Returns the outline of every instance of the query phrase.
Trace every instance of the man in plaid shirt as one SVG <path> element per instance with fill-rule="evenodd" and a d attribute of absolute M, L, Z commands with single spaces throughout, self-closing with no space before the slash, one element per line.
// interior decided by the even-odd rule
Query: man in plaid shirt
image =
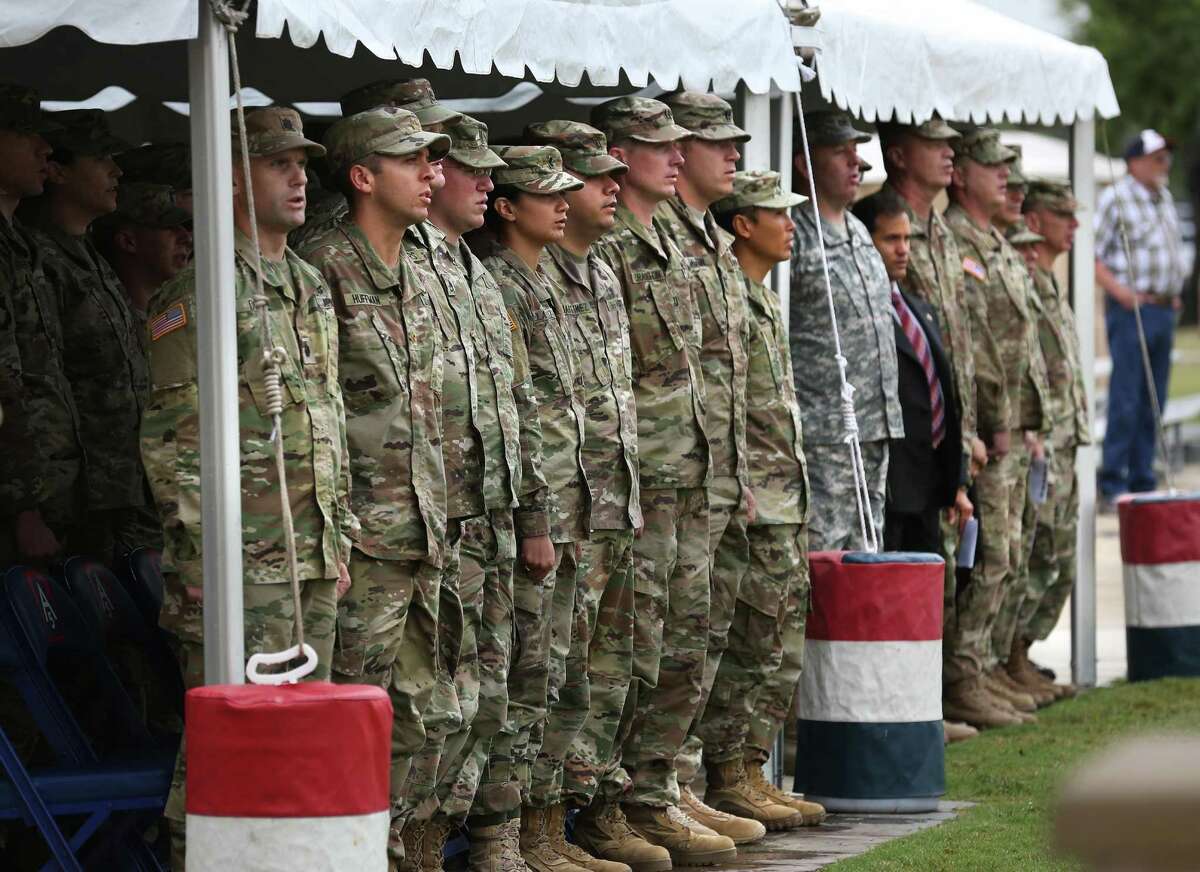
<path fill-rule="evenodd" d="M 1167 185 L 1174 145 L 1155 130 L 1143 130 L 1127 144 L 1124 155 L 1129 173 L 1099 195 L 1096 218 L 1096 279 L 1106 294 L 1106 326 L 1113 368 L 1110 381 L 1106 432 L 1099 483 L 1106 506 L 1123 493 L 1153 490 L 1157 486 L 1153 466 L 1156 443 L 1154 416 L 1141 359 L 1134 308 L 1135 300 L 1139 304 L 1158 401 L 1165 404 L 1175 323 L 1188 266 L 1175 209 Z M 1128 250 L 1122 238 L 1122 222 L 1128 238 Z"/>

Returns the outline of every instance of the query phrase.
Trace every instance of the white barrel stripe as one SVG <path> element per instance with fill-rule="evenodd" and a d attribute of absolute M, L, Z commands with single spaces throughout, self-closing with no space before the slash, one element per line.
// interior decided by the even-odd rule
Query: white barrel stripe
<path fill-rule="evenodd" d="M 188 814 L 186 820 L 187 855 L 186 864 L 187 872 L 226 872 L 237 869 L 246 869 L 247 858 L 276 857 L 279 863 L 270 869 L 341 870 L 360 872 L 387 872 L 386 846 L 391 815 L 387 809 L 376 813 L 350 816 L 272 818 L 244 818 Z"/>
<path fill-rule="evenodd" d="M 1200 562 L 1180 562 L 1182 563 L 1125 565 L 1123 569 L 1126 623 L 1130 627 L 1157 628 L 1200 625 Z"/>
<path fill-rule="evenodd" d="M 805 660 L 800 683 L 800 717 L 807 720 L 852 723 L 908 723 L 942 720 L 942 641 L 829 641 L 808 639 L 806 643 Z"/>

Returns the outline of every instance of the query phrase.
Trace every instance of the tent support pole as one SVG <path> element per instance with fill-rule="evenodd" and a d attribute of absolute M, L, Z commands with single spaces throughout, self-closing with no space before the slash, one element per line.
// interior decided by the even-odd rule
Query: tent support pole
<path fill-rule="evenodd" d="M 1096 537 L 1096 475 L 1098 446 L 1091 445 L 1078 448 L 1076 462 L 1079 496 L 1079 519 L 1077 535 L 1077 569 L 1075 586 L 1071 598 L 1071 638 L 1073 683 L 1082 686 L 1094 686 L 1097 681 Z M 1094 252 L 1094 232 L 1091 216 L 1087 215 L 1077 229 L 1070 257 L 1071 290 L 1079 338 L 1081 367 L 1085 382 L 1089 421 L 1095 421 L 1095 330 L 1096 308 Z M 1070 169 L 1072 186 L 1077 199 L 1088 205 L 1096 203 L 1095 165 L 1095 123 L 1091 118 L 1074 122 L 1071 134 Z"/>
<path fill-rule="evenodd" d="M 194 227 L 200 428 L 204 652 L 205 679 L 208 684 L 242 683 L 244 679 L 240 457 L 238 409 L 237 339 L 234 294 L 234 231 L 232 209 L 232 166 L 229 98 L 228 37 L 205 3 L 200 4 L 199 36 L 188 44 L 189 91 L 195 215 L 200 216 Z"/>
<path fill-rule="evenodd" d="M 774 138 L 771 167 L 780 174 L 782 189 L 787 192 L 792 190 L 793 143 L 793 118 L 794 108 L 793 95 L 789 92 L 782 92 L 772 102 L 772 119 Z M 771 272 L 772 286 L 779 295 L 785 332 L 789 327 L 790 303 L 790 262 L 785 261 L 777 265 Z"/>

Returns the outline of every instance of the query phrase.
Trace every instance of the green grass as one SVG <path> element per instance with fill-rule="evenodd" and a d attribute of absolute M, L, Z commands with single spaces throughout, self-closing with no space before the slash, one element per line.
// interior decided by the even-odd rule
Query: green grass
<path fill-rule="evenodd" d="M 1053 855 L 1050 846 L 1053 806 L 1060 782 L 1083 757 L 1126 735 L 1151 731 L 1200 731 L 1200 679 L 1167 679 L 1161 681 L 1119 685 L 1089 693 L 1041 711 L 1038 724 L 985 732 L 979 738 L 947 748 L 947 799 L 979 803 L 943 825 L 885 844 L 861 856 L 829 866 L 837 872 L 912 870 L 922 872 L 970 870 L 1076 870 L 1080 865 Z"/>
<path fill-rule="evenodd" d="M 1182 397 L 1200 393 L 1200 327 L 1184 327 L 1176 332 L 1175 349 L 1181 353 L 1182 357 L 1173 367 L 1169 386 L 1169 397 Z"/>

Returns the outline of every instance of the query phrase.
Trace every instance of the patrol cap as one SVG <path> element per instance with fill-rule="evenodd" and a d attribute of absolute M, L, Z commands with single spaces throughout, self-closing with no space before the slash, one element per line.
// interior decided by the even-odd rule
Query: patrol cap
<path fill-rule="evenodd" d="M 1010 170 L 1007 182 L 1008 187 L 1026 187 L 1030 179 L 1023 173 L 1022 158 L 1022 146 L 1011 143 L 1005 143 L 1004 146 L 1014 152 L 1016 156 L 1010 164 Z"/>
<path fill-rule="evenodd" d="M 1010 163 L 1017 158 L 1017 153 L 1000 142 L 1000 133 L 997 129 L 981 127 L 963 131 L 961 138 L 951 141 L 956 159 L 965 157 L 983 165 L 992 166 L 1004 163 Z"/>
<path fill-rule="evenodd" d="M 35 89 L 15 83 L 0 83 L 0 129 L 21 133 L 46 133 L 59 126 L 42 111 L 39 94 Z"/>
<path fill-rule="evenodd" d="M 936 115 L 920 124 L 907 124 L 896 122 L 880 122 L 877 126 L 881 139 L 885 141 L 891 141 L 901 134 L 907 134 L 924 139 L 946 141 L 961 138 L 962 134 L 943 119 Z"/>
<path fill-rule="evenodd" d="M 55 119 L 59 128 L 46 132 L 45 137 L 55 151 L 64 150 L 80 155 L 98 157 L 107 156 L 127 150 L 131 147 L 129 143 L 111 133 L 103 110 L 94 109 L 77 109 L 56 113 Z"/>
<path fill-rule="evenodd" d="M 462 114 L 441 104 L 437 100 L 430 82 L 424 78 L 390 79 L 377 81 L 353 90 L 342 96 L 340 103 L 343 116 L 353 115 L 383 105 L 387 105 L 408 110 L 416 115 L 423 127 L 439 124 L 448 124 L 461 118 Z"/>
<path fill-rule="evenodd" d="M 624 139 L 647 143 L 672 142 L 693 136 L 691 132 L 675 123 L 670 107 L 661 101 L 645 97 L 625 96 L 594 106 L 590 117 L 591 125 L 603 132 L 609 145 Z"/>
<path fill-rule="evenodd" d="M 508 145 L 495 147 L 497 153 L 507 166 L 494 170 L 493 179 L 496 185 L 507 185 L 528 193 L 545 195 L 580 189 L 584 182 L 564 172 L 561 156 L 556 148 L 546 145 Z"/>
<path fill-rule="evenodd" d="M 1008 229 L 1005 234 L 1009 243 L 1015 246 L 1022 245 L 1031 244 L 1044 241 L 1045 237 L 1029 229 L 1023 218 L 1012 224 Z"/>
<path fill-rule="evenodd" d="M 122 187 L 129 182 L 143 182 L 169 186 L 177 190 L 191 190 L 192 183 L 189 146 L 184 143 L 151 143 L 122 152 L 114 158 L 123 172 Z"/>
<path fill-rule="evenodd" d="M 326 153 L 325 147 L 304 137 L 302 120 L 295 109 L 274 106 L 247 110 L 245 114 L 246 134 L 250 157 L 263 157 L 295 148 L 304 148 L 311 157 L 323 157 Z M 236 112 L 233 112 L 232 124 L 234 153 L 240 153 Z"/>
<path fill-rule="evenodd" d="M 448 156 L 463 165 L 473 169 L 497 169 L 506 165 L 493 150 L 488 147 L 488 128 L 486 124 L 470 116 L 463 114 L 455 121 L 449 123 L 446 129 L 451 141 L 451 146 Z"/>
<path fill-rule="evenodd" d="M 1129 139 L 1126 144 L 1122 156 L 1127 160 L 1131 158 L 1152 154 L 1165 149 L 1174 150 L 1175 142 L 1172 138 L 1164 136 L 1154 129 L 1145 129 Z"/>
<path fill-rule="evenodd" d="M 118 223 L 122 221 L 154 228 L 171 228 L 181 226 L 192 221 L 192 215 L 176 205 L 174 191 L 170 186 L 143 182 L 126 183 L 123 179 L 118 187 L 117 206 L 115 211 L 100 220 Z"/>
<path fill-rule="evenodd" d="M 730 104 L 715 94 L 683 90 L 664 95 L 660 100 L 670 107 L 676 123 L 690 131 L 696 138 L 711 141 L 731 141 L 744 142 L 752 138 L 750 134 L 734 124 L 733 111 Z"/>
<path fill-rule="evenodd" d="M 430 160 L 441 160 L 451 149 L 451 138 L 444 134 L 423 131 L 417 116 L 408 110 L 383 105 L 346 117 L 331 126 L 324 137 L 330 166 L 344 168 L 373 154 L 392 156 L 410 155 L 428 148 Z"/>
<path fill-rule="evenodd" d="M 865 143 L 871 140 L 871 134 L 854 127 L 848 113 L 838 110 L 820 110 L 805 114 L 804 119 L 810 146 L 821 146 L 840 145 L 847 142 Z"/>
<path fill-rule="evenodd" d="M 1073 214 L 1081 210 L 1082 206 L 1076 199 L 1069 184 L 1036 179 L 1029 183 L 1022 211 L 1029 211 L 1035 208 L 1042 208 L 1062 214 Z"/>
<path fill-rule="evenodd" d="M 734 176 L 732 193 L 722 198 L 712 205 L 712 209 L 715 214 L 722 214 L 750 207 L 770 209 L 786 209 L 806 202 L 808 198 L 802 195 L 783 191 L 781 175 L 777 172 L 762 170 L 737 171 Z"/>
<path fill-rule="evenodd" d="M 533 123 L 525 127 L 524 138 L 528 144 L 553 146 L 560 152 L 564 167 L 583 176 L 595 176 L 607 174 L 622 174 L 628 171 L 627 165 L 610 155 L 607 150 L 607 142 L 603 133 L 591 126 L 580 122 L 565 120 L 552 120 Z"/>

